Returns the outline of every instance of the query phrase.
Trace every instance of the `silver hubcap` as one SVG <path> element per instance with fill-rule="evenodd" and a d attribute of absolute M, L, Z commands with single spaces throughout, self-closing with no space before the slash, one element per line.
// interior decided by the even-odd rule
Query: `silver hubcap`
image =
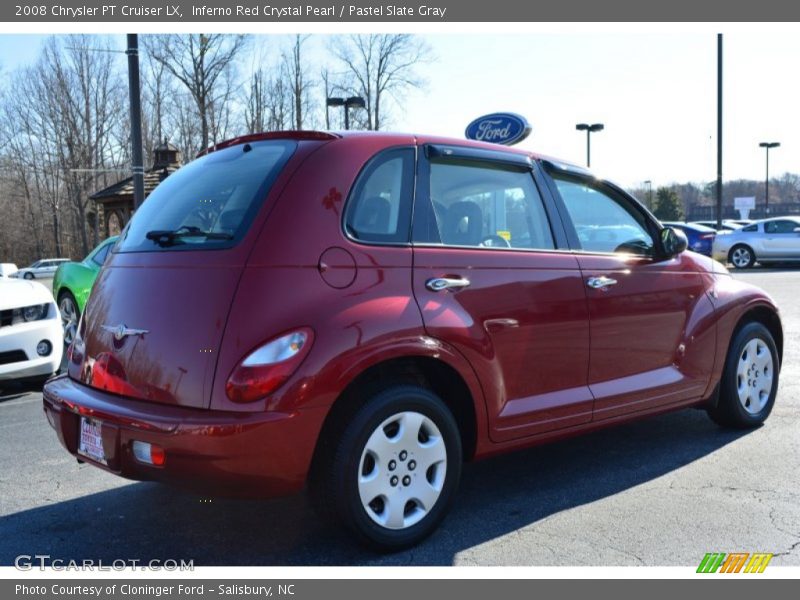
<path fill-rule="evenodd" d="M 735 266 L 740 268 L 748 266 L 750 262 L 751 258 L 750 252 L 744 248 L 738 248 L 733 251 L 732 257 L 732 261 Z"/>
<path fill-rule="evenodd" d="M 749 414 L 758 414 L 768 402 L 772 389 L 774 373 L 772 355 L 768 347 L 763 340 L 756 338 L 749 341 L 743 349 L 738 362 L 737 375 L 737 390 L 740 403 Z"/>
<path fill-rule="evenodd" d="M 417 523 L 431 511 L 440 496 L 445 480 L 447 465 L 447 454 L 444 440 L 438 428 L 431 419 L 417 412 L 401 412 L 387 419 L 373 431 L 366 444 L 360 459 L 358 477 L 358 489 L 363 508 L 374 522 L 389 529 L 404 529 Z"/>
<path fill-rule="evenodd" d="M 68 297 L 64 297 L 59 304 L 59 311 L 60 309 L 65 344 L 69 344 L 73 342 L 77 326 L 78 319 L 77 308 L 72 300 Z"/>

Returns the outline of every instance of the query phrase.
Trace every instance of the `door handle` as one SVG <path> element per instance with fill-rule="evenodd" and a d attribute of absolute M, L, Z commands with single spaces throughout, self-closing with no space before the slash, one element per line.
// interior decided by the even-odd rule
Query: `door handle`
<path fill-rule="evenodd" d="M 470 285 L 470 280 L 463 278 L 432 278 L 427 280 L 425 285 L 430 290 L 436 292 L 442 291 L 447 289 L 451 289 L 455 290 L 467 287 Z"/>
<path fill-rule="evenodd" d="M 617 280 L 606 276 L 601 276 L 597 277 L 592 277 L 588 278 L 586 282 L 587 286 L 593 289 L 605 290 L 609 287 L 617 284 L 619 282 Z"/>

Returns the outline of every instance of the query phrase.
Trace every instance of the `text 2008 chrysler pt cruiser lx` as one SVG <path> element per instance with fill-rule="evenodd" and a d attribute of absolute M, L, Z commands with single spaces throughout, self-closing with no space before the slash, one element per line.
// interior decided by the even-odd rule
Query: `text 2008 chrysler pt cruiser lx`
<path fill-rule="evenodd" d="M 387 550 L 416 543 L 438 526 L 455 494 L 462 462 L 693 404 L 705 407 L 716 422 L 733 427 L 756 427 L 770 414 L 777 391 L 783 336 L 777 308 L 764 292 L 730 277 L 722 265 L 687 250 L 683 234 L 661 226 L 633 197 L 580 168 L 497 145 L 401 134 L 293 132 L 253 135 L 220 144 L 164 181 L 136 213 L 100 274 L 69 354 L 68 373 L 45 385 L 44 408 L 64 447 L 84 461 L 129 478 L 173 482 L 212 493 L 270 495 L 308 489 L 317 501 L 367 543 Z"/>

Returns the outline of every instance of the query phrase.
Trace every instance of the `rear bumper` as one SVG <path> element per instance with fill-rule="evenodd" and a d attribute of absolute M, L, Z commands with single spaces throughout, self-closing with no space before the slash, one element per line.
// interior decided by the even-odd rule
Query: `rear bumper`
<path fill-rule="evenodd" d="M 286 413 L 271 412 L 253 413 L 226 412 L 170 406 L 133 400 L 94 389 L 77 382 L 64 375 L 50 380 L 45 386 L 43 394 L 44 412 L 66 450 L 81 460 L 129 479 L 169 482 L 209 495 L 264 497 L 293 493 L 301 490 L 305 482 L 318 435 L 327 412 L 325 407 Z M 90 417 L 102 424 L 102 439 L 107 465 L 103 465 L 77 454 L 80 417 Z M 166 458 L 163 467 L 142 464 L 133 457 L 132 444 L 134 440 L 156 444 L 164 449 Z"/>

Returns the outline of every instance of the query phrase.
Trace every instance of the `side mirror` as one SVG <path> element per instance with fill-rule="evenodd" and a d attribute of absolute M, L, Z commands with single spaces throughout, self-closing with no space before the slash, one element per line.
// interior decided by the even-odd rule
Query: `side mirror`
<path fill-rule="evenodd" d="M 796 233 L 800 233 L 800 227 L 795 227 L 793 231 Z"/>
<path fill-rule="evenodd" d="M 678 255 L 683 252 L 688 248 L 688 240 L 684 232 L 678 229 L 667 227 L 661 230 L 661 241 L 663 252 L 668 259 Z"/>

